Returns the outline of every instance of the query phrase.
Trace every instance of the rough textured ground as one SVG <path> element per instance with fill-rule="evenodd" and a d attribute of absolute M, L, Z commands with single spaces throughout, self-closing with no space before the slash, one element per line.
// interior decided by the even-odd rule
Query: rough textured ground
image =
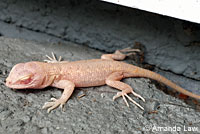
<path fill-rule="evenodd" d="M 144 112 L 134 105 L 131 105 L 128 109 L 121 98 L 115 101 L 111 98 L 116 94 L 117 90 L 106 86 L 86 88 L 80 88 L 76 89 L 71 98 L 65 106 L 65 112 L 61 112 L 60 109 L 56 109 L 49 114 L 47 114 L 46 110 L 42 110 L 41 106 L 52 97 L 60 98 L 62 91 L 51 87 L 41 90 L 20 90 L 14 91 L 4 86 L 4 81 L 13 65 L 17 63 L 35 60 L 43 60 L 45 54 L 49 54 L 52 50 L 58 55 L 62 55 L 65 60 L 76 60 L 98 58 L 103 53 L 83 46 L 73 44 L 69 42 L 57 44 L 41 43 L 33 42 L 17 39 L 4 38 L 0 37 L 0 133 L 5 134 L 41 134 L 62 134 L 79 133 L 96 134 L 100 133 L 113 134 L 129 134 L 134 133 L 138 134 L 147 133 L 152 133 L 151 129 L 158 133 L 182 133 L 192 133 L 185 131 L 190 127 L 196 127 L 193 133 L 200 133 L 200 125 L 199 121 L 200 117 L 200 113 L 193 104 L 186 104 L 183 101 L 168 95 L 156 88 L 154 84 L 150 80 L 142 78 L 130 78 L 123 81 L 132 86 L 136 92 L 142 95 L 148 101 L 142 104 L 141 100 L 134 99 L 146 108 L 147 112 Z M 184 87 L 188 87 L 190 83 L 194 88 L 199 89 L 200 85 L 198 81 L 192 80 L 169 73 L 160 72 L 166 76 L 175 80 Z M 157 112 L 147 113 L 156 109 Z M 171 128 L 171 131 L 163 131 Z M 77 97 L 86 94 L 81 98 Z"/>
<path fill-rule="evenodd" d="M 0 24 L 0 34 L 11 37 L 18 37 L 30 39 L 44 40 L 40 38 L 36 39 L 34 35 L 26 30 L 33 31 L 40 33 L 44 33 L 66 40 L 80 44 L 82 44 L 108 52 L 113 51 L 117 48 L 124 48 L 131 45 L 136 41 L 140 42 L 146 46 L 146 52 L 145 61 L 150 64 L 155 65 L 160 68 L 171 71 L 177 74 L 182 74 L 188 77 L 200 80 L 200 66 L 199 62 L 200 60 L 199 56 L 200 50 L 199 44 L 200 32 L 200 25 L 174 19 L 142 11 L 106 3 L 99 0 L 38 0 L 1 0 L 0 5 L 0 21 L 10 25 L 15 28 L 13 30 Z"/>

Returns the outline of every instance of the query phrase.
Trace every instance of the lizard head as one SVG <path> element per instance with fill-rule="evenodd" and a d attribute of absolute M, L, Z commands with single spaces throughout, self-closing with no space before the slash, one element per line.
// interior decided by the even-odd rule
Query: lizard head
<path fill-rule="evenodd" d="M 14 89 L 18 89 L 33 88 L 39 88 L 41 85 L 43 81 L 44 78 L 45 80 L 45 73 L 42 68 L 39 64 L 35 64 L 38 62 L 28 62 L 26 63 L 21 63 L 17 64 L 12 68 L 10 73 L 6 80 L 6 86 L 7 86 Z"/>

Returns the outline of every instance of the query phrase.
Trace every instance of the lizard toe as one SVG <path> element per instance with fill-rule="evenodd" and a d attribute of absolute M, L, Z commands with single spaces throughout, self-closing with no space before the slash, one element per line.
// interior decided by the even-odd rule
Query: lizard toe
<path fill-rule="evenodd" d="M 46 102 L 42 108 L 43 109 L 47 109 L 48 108 L 47 112 L 49 113 L 51 111 L 56 108 L 60 105 L 60 106 L 62 110 L 65 103 L 65 101 L 61 99 L 51 98 L 51 101 L 53 102 Z"/>
<path fill-rule="evenodd" d="M 115 100 L 117 98 L 121 97 L 121 92 L 118 92 L 114 97 L 113 95 L 113 100 Z"/>
<path fill-rule="evenodd" d="M 126 94 L 122 92 L 118 92 L 113 98 L 114 101 L 117 97 L 118 98 L 122 96 L 123 99 L 127 106 L 128 108 L 129 106 L 129 105 L 124 95 Z"/>
<path fill-rule="evenodd" d="M 125 95 L 130 101 L 141 109 L 144 110 L 144 108 L 139 104 L 126 94 Z"/>
<path fill-rule="evenodd" d="M 145 102 L 145 100 L 142 96 L 138 94 L 133 91 L 130 92 L 135 96 L 139 98 L 144 102 Z"/>
<path fill-rule="evenodd" d="M 58 61 L 54 53 L 52 51 L 52 57 L 51 57 L 47 55 L 45 56 L 49 59 L 43 61 L 46 61 L 44 62 L 51 63 L 57 63 L 61 62 L 62 58 L 60 55 Z"/>
<path fill-rule="evenodd" d="M 127 93 L 125 93 L 122 91 L 123 92 L 118 92 L 113 98 L 114 101 L 116 98 L 123 96 L 122 97 L 124 101 L 128 108 L 129 106 L 129 105 L 126 99 L 127 98 L 134 104 L 140 108 L 140 109 L 144 110 L 144 108 L 130 97 L 130 96 L 127 95 Z M 144 98 L 143 98 L 139 95 L 135 93 L 134 94 L 134 95 L 140 98 L 144 101 L 145 101 Z"/>

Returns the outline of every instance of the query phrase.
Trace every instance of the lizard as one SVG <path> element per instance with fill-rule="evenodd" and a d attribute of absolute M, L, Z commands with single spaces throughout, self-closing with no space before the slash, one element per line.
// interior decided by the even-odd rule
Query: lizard
<path fill-rule="evenodd" d="M 123 62 L 122 61 L 128 56 L 132 54 L 131 52 L 140 51 L 135 49 L 125 48 L 127 49 L 117 50 L 112 54 L 103 54 L 100 59 L 95 59 L 75 61 L 61 61 L 61 56 L 58 61 L 52 52 L 52 58 L 46 55 L 49 59 L 44 62 L 34 61 L 23 63 L 19 63 L 14 66 L 11 70 L 6 80 L 6 86 L 10 88 L 17 89 L 41 89 L 50 86 L 62 89 L 64 89 L 63 93 L 59 99 L 51 98 L 51 101 L 45 103 L 42 108 L 47 110 L 48 113 L 59 106 L 63 109 L 64 104 L 68 101 L 73 92 L 76 87 L 89 87 L 105 85 L 115 88 L 121 91 L 116 94 L 113 98 L 114 101 L 117 98 L 122 97 L 126 105 L 129 107 L 129 102 L 128 104 L 127 99 L 144 111 L 144 108 L 129 96 L 130 93 L 139 98 L 144 102 L 146 101 L 142 96 L 134 92 L 132 87 L 126 83 L 119 81 L 124 78 L 135 77 L 140 77 L 149 78 L 160 82 L 174 89 L 179 92 L 191 97 L 198 99 L 200 99 L 200 95 L 197 95 L 182 88 L 166 78 L 157 73 Z"/>

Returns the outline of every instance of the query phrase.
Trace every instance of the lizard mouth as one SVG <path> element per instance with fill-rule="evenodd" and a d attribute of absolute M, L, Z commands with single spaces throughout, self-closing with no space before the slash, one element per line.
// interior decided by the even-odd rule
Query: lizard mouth
<path fill-rule="evenodd" d="M 28 80 L 14 82 L 14 83 L 8 79 L 7 78 L 5 85 L 10 88 L 17 89 L 23 89 L 28 88 L 32 85 L 33 81 L 32 79 L 26 79 Z"/>

